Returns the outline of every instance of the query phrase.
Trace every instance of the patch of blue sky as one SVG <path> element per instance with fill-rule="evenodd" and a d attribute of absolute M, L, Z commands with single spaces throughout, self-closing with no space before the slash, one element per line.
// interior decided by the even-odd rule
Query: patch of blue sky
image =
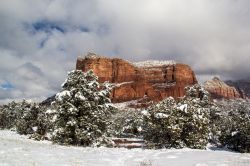
<path fill-rule="evenodd" d="M 10 90 L 14 88 L 14 85 L 7 81 L 8 82 L 5 82 L 0 85 L 1 89 L 8 90 Z"/>

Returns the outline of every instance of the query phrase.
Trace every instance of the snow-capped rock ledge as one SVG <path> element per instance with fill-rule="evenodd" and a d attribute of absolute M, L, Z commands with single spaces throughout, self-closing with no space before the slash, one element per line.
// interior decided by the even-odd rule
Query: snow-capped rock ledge
<path fill-rule="evenodd" d="M 164 66 L 175 65 L 176 63 L 176 62 L 172 60 L 166 61 L 152 60 L 148 60 L 146 61 L 136 62 L 132 63 L 134 66 L 135 64 L 135 66 L 140 68 L 141 67 L 151 67 L 160 66 Z"/>

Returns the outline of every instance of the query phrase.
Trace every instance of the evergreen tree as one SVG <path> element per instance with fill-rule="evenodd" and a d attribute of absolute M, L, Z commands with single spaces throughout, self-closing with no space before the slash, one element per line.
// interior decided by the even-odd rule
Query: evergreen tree
<path fill-rule="evenodd" d="M 208 142 L 210 130 L 209 126 L 210 124 L 210 112 L 212 107 L 212 103 L 210 101 L 209 93 L 205 90 L 198 84 L 195 85 L 190 87 L 186 87 L 186 96 L 178 103 L 179 107 L 179 108 L 183 109 L 182 113 L 183 121 L 184 125 L 183 126 L 181 138 L 184 142 L 187 147 L 194 148 L 202 149 L 205 148 Z"/>
<path fill-rule="evenodd" d="M 104 83 L 101 87 L 97 81 L 98 78 L 94 74 L 92 70 L 85 73 L 79 70 L 75 70 L 68 73 L 68 77 L 62 85 L 63 91 L 62 91 L 56 95 L 56 100 L 53 104 L 56 110 L 53 120 L 54 126 L 54 130 L 52 134 L 52 140 L 57 143 L 64 144 L 71 144 L 87 146 L 94 144 L 98 144 L 103 141 L 105 141 L 105 134 L 107 127 L 110 123 L 109 118 L 111 114 L 112 106 L 110 105 L 110 101 L 109 97 L 111 88 L 109 84 Z"/>
<path fill-rule="evenodd" d="M 142 115 L 140 110 L 133 109 L 129 108 L 124 109 L 126 110 L 116 110 L 112 117 L 111 116 L 113 123 L 109 126 L 109 130 L 108 132 L 110 136 L 117 137 L 124 137 L 128 138 L 129 137 L 142 137 L 143 118 L 143 115 Z"/>
<path fill-rule="evenodd" d="M 186 88 L 186 96 L 177 103 L 173 98 L 168 98 L 155 105 L 151 106 L 144 114 L 145 115 L 144 138 L 151 147 L 161 148 L 164 147 L 169 148 L 173 147 L 178 148 L 184 147 L 184 146 L 192 148 L 205 148 L 208 142 L 209 130 L 209 119 L 210 103 L 209 99 L 208 92 L 203 89 L 200 85 L 194 85 L 194 86 Z"/>
<path fill-rule="evenodd" d="M 36 127 L 35 125 L 36 131 L 31 135 L 31 139 L 32 138 L 36 140 L 51 140 L 51 135 L 53 131 L 54 122 L 53 120 L 56 110 L 54 110 L 51 108 L 47 106 L 41 106 L 40 104 L 39 109 L 39 111 L 37 115 L 36 122 Z"/>
<path fill-rule="evenodd" d="M 17 119 L 21 117 L 22 116 L 22 112 L 21 112 L 19 107 L 20 105 L 20 104 L 13 101 L 12 102 L 6 105 L 3 105 L 1 110 L 0 111 L 0 128 L 3 129 L 15 129 L 16 127 L 16 123 Z"/>
<path fill-rule="evenodd" d="M 216 140 L 219 145 L 226 146 L 227 148 L 241 152 L 250 152 L 250 104 L 248 101 L 240 100 L 229 100 L 227 101 L 220 101 L 216 103 L 217 107 L 219 108 L 213 115 L 213 124 L 212 128 L 213 134 L 216 139 Z"/>
<path fill-rule="evenodd" d="M 34 103 L 30 103 L 25 100 L 24 100 L 20 103 L 19 103 L 17 108 L 16 108 L 20 114 L 16 120 L 16 129 L 19 134 L 33 134 L 37 129 L 37 120 L 38 114 L 40 109 L 38 104 Z"/>
<path fill-rule="evenodd" d="M 173 147 L 175 148 L 179 148 L 183 147 L 183 143 L 181 139 L 181 134 L 183 123 L 183 119 L 182 119 L 180 114 L 180 110 L 178 109 L 177 108 L 175 100 L 171 97 L 166 99 L 165 99 L 159 103 L 150 107 L 149 109 L 142 112 L 144 116 L 144 123 L 143 132 L 144 138 L 147 142 L 147 145 L 151 148 L 169 148 Z"/>

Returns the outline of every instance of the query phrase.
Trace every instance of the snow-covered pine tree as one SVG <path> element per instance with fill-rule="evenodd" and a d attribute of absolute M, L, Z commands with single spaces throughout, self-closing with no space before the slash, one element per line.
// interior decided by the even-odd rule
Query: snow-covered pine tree
<path fill-rule="evenodd" d="M 24 100 L 22 101 L 17 103 L 13 101 L 6 105 L 1 106 L 0 109 L 0 129 L 12 129 L 17 131 L 17 133 L 22 134 L 31 134 L 31 138 L 38 140 L 44 139 L 48 139 L 47 134 L 51 131 L 52 125 L 50 120 L 52 119 L 51 114 L 46 114 L 47 106 L 42 106 L 37 103 L 31 102 L 26 101 L 28 100 Z"/>
<path fill-rule="evenodd" d="M 53 105 L 55 106 L 56 111 L 53 119 L 54 125 L 54 131 L 52 135 L 52 140 L 57 143 L 64 144 L 70 144 L 88 146 L 94 144 L 98 146 L 98 144 L 105 140 L 105 134 L 107 127 L 110 123 L 109 117 L 110 117 L 113 108 L 110 104 L 110 100 L 109 97 L 111 89 L 110 85 L 108 83 L 104 83 L 101 87 L 97 81 L 98 78 L 94 74 L 92 70 L 90 70 L 85 73 L 79 70 L 75 70 L 68 73 L 68 76 L 66 80 L 62 85 L 63 91 L 62 91 L 56 95 L 56 100 Z"/>
<path fill-rule="evenodd" d="M 4 129 L 6 125 L 7 121 L 6 117 L 6 113 L 4 109 L 4 106 L 0 105 L 0 129 Z"/>
<path fill-rule="evenodd" d="M 15 129 L 16 125 L 16 120 L 21 117 L 22 113 L 19 108 L 19 106 L 20 104 L 13 101 L 6 105 L 3 105 L 1 110 L 0 111 L 0 128 L 5 129 Z"/>
<path fill-rule="evenodd" d="M 51 140 L 51 135 L 53 127 L 53 120 L 52 120 L 54 116 L 53 111 L 55 111 L 56 110 L 52 110 L 49 106 L 39 105 L 39 111 L 37 115 L 36 114 L 36 118 L 37 116 L 35 126 L 32 128 L 35 130 L 31 137 L 32 138 L 36 140 Z"/>
<path fill-rule="evenodd" d="M 216 104 L 218 108 L 218 110 L 214 113 L 212 121 L 213 121 L 212 132 L 213 130 L 213 135 L 216 139 L 216 141 L 220 144 L 227 147 L 227 148 L 241 152 L 250 152 L 250 102 L 246 100 L 242 100 L 238 99 L 240 100 L 233 100 L 217 101 Z"/>
<path fill-rule="evenodd" d="M 153 147 L 160 148 L 164 147 L 169 148 L 173 147 L 178 148 L 184 147 L 184 146 L 192 148 L 205 148 L 208 142 L 209 130 L 209 117 L 210 103 L 208 93 L 199 85 L 195 85 L 186 89 L 186 96 L 177 103 L 172 97 L 166 99 L 155 105 L 151 106 L 148 110 L 144 112 L 145 123 L 144 128 L 144 138 L 147 142 L 147 143 Z"/>
<path fill-rule="evenodd" d="M 183 147 L 183 143 L 181 139 L 181 134 L 183 126 L 183 120 L 181 117 L 180 110 L 177 109 L 176 102 L 173 97 L 170 97 L 165 99 L 159 103 L 150 107 L 146 110 L 142 111 L 142 113 L 144 116 L 143 136 L 146 141 L 148 147 L 153 148 L 169 148 L 173 147 L 175 148 L 179 148 Z"/>
<path fill-rule="evenodd" d="M 140 110 L 132 108 L 127 108 L 121 110 L 117 109 L 113 115 L 111 116 L 113 122 L 109 127 L 109 132 L 108 132 L 111 137 L 127 137 L 125 138 L 132 137 L 141 137 L 142 135 L 143 117 Z"/>
<path fill-rule="evenodd" d="M 205 148 L 208 142 L 210 129 L 209 127 L 210 123 L 210 112 L 212 107 L 212 103 L 210 101 L 209 93 L 201 86 L 198 84 L 186 88 L 186 94 L 184 98 L 179 102 L 177 107 L 182 110 L 183 123 L 184 123 L 181 135 L 181 138 L 187 147 L 194 148 L 202 149 Z"/>
<path fill-rule="evenodd" d="M 20 114 L 16 120 L 16 129 L 19 134 L 33 134 L 37 129 L 37 120 L 38 114 L 40 109 L 38 104 L 34 103 L 28 102 L 25 100 L 22 101 L 22 102 L 18 104 L 17 110 Z"/>

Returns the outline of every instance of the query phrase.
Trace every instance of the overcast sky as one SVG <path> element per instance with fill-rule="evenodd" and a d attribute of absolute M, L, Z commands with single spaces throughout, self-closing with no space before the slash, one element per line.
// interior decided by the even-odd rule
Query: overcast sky
<path fill-rule="evenodd" d="M 112 57 L 118 57 L 133 61 L 153 59 L 160 60 L 173 60 L 190 65 L 196 73 L 199 80 L 209 79 L 213 75 L 219 75 L 224 79 L 238 79 L 250 76 L 250 54 L 250 0 L 244 0 L 87 0 L 0 0 L 0 103 L 4 103 L 14 99 L 30 98 L 40 100 L 54 94 L 60 90 L 60 85 L 66 77 L 68 71 L 74 69 L 77 56 L 91 52 Z"/>

